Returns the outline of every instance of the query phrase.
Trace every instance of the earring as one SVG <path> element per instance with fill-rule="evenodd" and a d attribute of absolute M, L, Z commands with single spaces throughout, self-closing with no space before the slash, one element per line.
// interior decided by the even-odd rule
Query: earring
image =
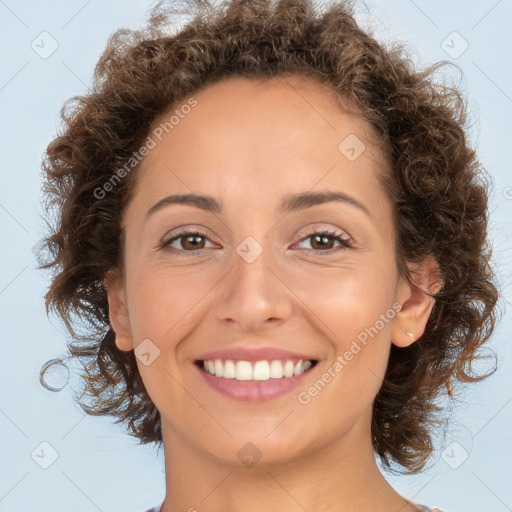
<path fill-rule="evenodd" d="M 414 337 L 414 333 L 409 331 L 405 333 L 407 334 L 406 335 L 412 338 L 412 341 L 415 341 Z"/>

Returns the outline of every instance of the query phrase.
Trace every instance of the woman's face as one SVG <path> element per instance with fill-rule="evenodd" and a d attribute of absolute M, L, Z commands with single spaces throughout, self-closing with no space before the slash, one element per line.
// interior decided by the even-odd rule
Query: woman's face
<path fill-rule="evenodd" d="M 126 233 L 125 276 L 117 295 L 109 288 L 110 310 L 119 349 L 136 351 L 139 370 L 149 393 L 161 415 L 165 439 L 185 439 L 190 446 L 224 460 L 242 463 L 249 457 L 267 462 L 289 460 L 332 444 L 370 438 L 371 404 L 379 389 L 387 364 L 391 339 L 408 340 L 399 307 L 410 295 L 410 287 L 398 276 L 394 250 L 393 207 L 377 177 L 389 169 L 384 154 L 370 143 L 370 126 L 360 117 L 339 112 L 328 94 L 317 85 L 296 77 L 267 81 L 236 78 L 209 87 L 194 96 L 197 103 L 193 108 L 176 108 L 180 114 L 164 129 L 157 127 L 174 113 L 163 116 L 153 127 L 153 144 L 139 170 L 137 189 L 122 218 Z M 278 378 L 280 372 L 303 368 L 297 364 L 300 358 L 318 361 L 301 375 Z M 160 202 L 167 197 L 193 194 L 211 198 L 196 203 Z M 212 368 L 227 374 L 226 378 L 206 373 L 200 362 L 205 359 L 222 361 Z M 321 201 L 317 198 L 334 193 L 338 194 L 338 200 Z M 125 307 L 126 317 L 121 314 L 116 301 Z M 313 199 L 295 199 L 309 193 Z M 182 234 L 184 230 L 200 235 Z"/>

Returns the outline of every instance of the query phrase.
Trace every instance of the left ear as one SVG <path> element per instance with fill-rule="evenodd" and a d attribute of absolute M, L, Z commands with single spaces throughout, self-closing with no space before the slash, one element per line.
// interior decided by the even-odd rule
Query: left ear
<path fill-rule="evenodd" d="M 429 255 L 422 260 L 420 264 L 408 265 L 414 284 L 402 277 L 399 284 L 396 301 L 403 305 L 401 310 L 396 314 L 392 324 L 391 335 L 391 342 L 398 347 L 405 347 L 410 345 L 423 335 L 429 317 L 435 303 L 435 299 L 429 296 L 426 291 L 434 294 L 438 292 L 442 284 L 442 280 L 438 265 L 435 259 Z"/>

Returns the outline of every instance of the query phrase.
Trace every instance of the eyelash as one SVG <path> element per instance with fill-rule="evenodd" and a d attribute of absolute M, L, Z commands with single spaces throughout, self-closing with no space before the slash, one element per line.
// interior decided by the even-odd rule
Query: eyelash
<path fill-rule="evenodd" d="M 342 235 L 344 233 L 328 230 L 324 230 L 320 231 L 313 231 L 296 243 L 302 242 L 314 236 L 328 236 L 334 238 L 334 240 L 340 242 L 342 247 L 337 249 L 320 250 L 306 249 L 307 253 L 314 253 L 317 255 L 330 255 L 341 250 L 353 248 L 353 244 L 351 240 Z M 198 236 L 205 239 L 208 239 L 207 235 L 201 232 L 192 230 L 185 230 L 178 233 L 171 238 L 159 244 L 159 249 L 176 255 L 180 255 L 187 252 L 190 255 L 196 255 L 204 249 L 198 249 L 189 251 L 176 249 L 170 247 L 170 244 L 175 241 L 186 236 Z"/>

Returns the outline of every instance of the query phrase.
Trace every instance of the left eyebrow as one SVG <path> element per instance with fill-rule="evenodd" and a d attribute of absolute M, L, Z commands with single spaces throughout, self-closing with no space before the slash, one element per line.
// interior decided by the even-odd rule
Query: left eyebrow
<path fill-rule="evenodd" d="M 281 206 L 281 212 L 288 213 L 305 209 L 313 206 L 330 202 L 344 202 L 356 207 L 371 217 L 369 209 L 362 203 L 349 195 L 339 191 L 326 191 L 322 192 L 309 192 L 286 196 Z"/>
<path fill-rule="evenodd" d="M 330 202 L 344 202 L 356 207 L 371 217 L 370 211 L 365 205 L 354 198 L 342 192 L 336 191 L 325 191 L 323 192 L 307 192 L 286 196 L 281 205 L 281 212 L 288 213 L 306 209 L 314 206 Z M 210 196 L 193 194 L 178 194 L 168 196 L 160 200 L 150 208 L 146 214 L 146 218 L 165 207 L 175 204 L 180 204 L 192 206 L 205 211 L 220 214 L 223 210 L 222 202 Z"/>

